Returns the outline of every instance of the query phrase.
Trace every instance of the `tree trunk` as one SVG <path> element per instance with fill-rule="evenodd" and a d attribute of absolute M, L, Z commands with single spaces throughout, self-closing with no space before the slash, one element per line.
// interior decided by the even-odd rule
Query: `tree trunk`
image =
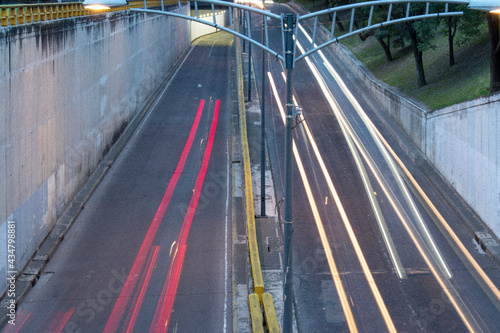
<path fill-rule="evenodd" d="M 490 92 L 492 93 L 500 91 L 500 39 L 499 18 L 499 14 L 488 13 L 487 16 L 489 33 L 490 45 Z"/>
<path fill-rule="evenodd" d="M 364 41 L 369 37 L 374 35 L 377 40 L 383 49 L 387 60 L 389 62 L 393 61 L 393 60 L 390 48 L 390 35 L 388 35 L 387 39 L 387 43 L 385 42 L 383 38 L 380 38 L 376 37 L 374 32 L 375 31 L 371 30 L 366 33 L 359 33 L 358 35 L 361 40 Z M 359 27 L 356 22 L 354 23 L 356 30 L 360 28 Z"/>
<path fill-rule="evenodd" d="M 384 38 L 377 38 L 378 41 L 382 47 L 384 51 L 386 58 L 386 59 L 388 62 L 392 62 L 393 60 L 391 51 L 390 46 L 390 34 L 387 38 L 387 43 L 382 39 Z"/>
<path fill-rule="evenodd" d="M 344 32 L 345 30 L 345 29 L 342 23 L 338 17 L 336 15 L 335 23 L 336 23 L 338 27 L 340 32 Z M 331 13 L 329 14 L 330 20 L 333 20 L 333 15 Z"/>
<path fill-rule="evenodd" d="M 417 79 L 418 87 L 422 87 L 426 85 L 426 81 L 425 76 L 423 62 L 423 52 L 419 50 L 418 46 L 420 41 L 417 33 L 413 27 L 411 22 L 407 22 L 407 30 L 409 34 L 412 45 L 412 47 L 416 64 Z"/>
<path fill-rule="evenodd" d="M 453 31 L 452 26 L 452 19 L 450 16 L 448 19 L 448 34 L 449 54 L 449 63 L 450 67 L 453 67 L 455 65 L 454 46 L 454 38 L 456 30 L 456 26 L 455 29 L 455 31 Z"/>

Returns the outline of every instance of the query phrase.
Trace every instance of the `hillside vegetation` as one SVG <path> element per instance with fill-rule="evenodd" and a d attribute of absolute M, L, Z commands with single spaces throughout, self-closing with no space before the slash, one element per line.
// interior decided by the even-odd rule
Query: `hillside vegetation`
<path fill-rule="evenodd" d="M 489 94 L 489 50 L 488 31 L 485 18 L 483 22 L 478 22 L 480 32 L 463 43 L 455 42 L 455 65 L 450 68 L 449 61 L 448 41 L 445 35 L 437 33 L 432 43 L 436 48 L 431 48 L 423 52 L 423 61 L 427 84 L 418 88 L 415 60 L 410 43 L 398 48 L 392 46 L 393 61 L 388 62 L 381 46 L 373 36 L 363 41 L 357 36 L 348 38 L 340 41 L 345 45 L 362 61 L 375 76 L 384 82 L 398 89 L 410 97 L 421 102 L 434 110 Z M 321 10 L 320 2 L 316 1 L 316 6 L 310 1 L 298 1 L 311 11 Z M 459 41 L 461 36 L 457 35 L 455 40 Z M 328 28 L 332 24 L 325 24 Z"/>

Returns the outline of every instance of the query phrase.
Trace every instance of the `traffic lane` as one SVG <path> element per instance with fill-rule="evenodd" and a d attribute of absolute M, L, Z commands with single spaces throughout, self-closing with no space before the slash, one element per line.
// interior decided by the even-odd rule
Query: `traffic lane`
<path fill-rule="evenodd" d="M 477 292 L 476 290 L 474 295 L 478 294 L 477 293 Z M 420 209 L 421 211 L 423 210 L 421 209 Z M 429 218 L 428 221 L 429 223 Z M 486 310 L 485 313 L 487 312 Z M 414 198 L 414 200 L 415 200 L 415 199 Z M 456 217 L 455 216 L 455 218 L 456 218 Z M 470 240 L 470 239 L 469 238 L 469 240 Z"/>
<path fill-rule="evenodd" d="M 352 281 L 356 281 L 357 287 L 351 291 L 350 296 L 354 298 L 361 297 L 365 299 L 365 295 L 371 291 L 367 287 L 367 281 L 363 276 L 363 274 L 355 274 L 361 271 L 357 262 L 354 260 L 349 259 L 341 262 L 343 272 L 347 274 L 354 273 L 348 278 Z M 339 229 L 328 234 L 328 238 L 331 239 L 332 235 L 339 236 L 340 241 L 332 245 L 332 249 L 336 245 L 340 248 L 346 258 L 354 258 L 353 249 L 349 245 L 348 237 L 343 236 L 347 232 L 339 224 L 329 224 L 324 227 L 329 229 L 339 228 Z M 377 322 L 380 318 L 375 312 L 370 311 L 373 307 L 373 302 L 371 303 L 371 299 L 367 299 L 366 301 L 358 303 L 357 314 L 364 317 L 370 317 L 369 320 L 372 324 Z M 309 215 L 311 211 L 307 201 L 303 198 L 294 201 L 294 213 L 295 215 L 299 212 L 307 212 Z M 317 316 L 325 310 L 318 301 L 317 304 L 317 308 L 313 312 L 317 315 L 309 316 L 302 316 L 303 322 L 307 322 L 303 317 L 315 317 L 314 325 L 318 324 Z M 294 177 L 294 194 L 300 192 L 301 181 L 301 178 Z M 298 231 L 300 224 L 296 217 L 294 217 L 294 235 L 298 235 L 301 231 Z M 311 244 L 311 241 L 298 244 L 294 241 L 294 252 L 298 246 Z M 320 199 L 316 199 L 317 202 L 323 202 L 325 197 L 321 195 Z M 314 168 L 310 168 L 306 165 L 306 170 L 310 171 L 314 171 Z M 304 158 L 304 164 L 308 163 L 311 159 Z M 314 176 L 310 176 L 310 182 L 314 182 L 315 178 Z M 305 310 L 312 310 L 312 307 L 306 305 Z M 308 252 L 314 254 L 316 249 L 312 249 Z M 352 168 L 346 167 L 347 172 L 351 172 Z M 310 254 L 302 258 L 308 260 L 306 259 L 312 255 Z M 296 259 L 294 263 L 298 261 L 298 256 L 294 256 Z M 328 193 L 328 188 L 322 192 Z M 329 207 L 335 208 L 331 203 Z M 327 213 L 326 218 L 331 217 Z M 307 220 L 313 220 L 310 216 Z M 293 198 L 298 198 L 295 194 Z M 345 160 L 344 158 L 340 158 L 340 160 Z M 358 292 L 359 296 L 355 296 Z"/>
<path fill-rule="evenodd" d="M 304 318 L 314 318 L 314 321 L 307 321 L 307 324 L 316 327 L 319 325 L 324 328 L 325 326 L 332 325 L 331 328 L 335 328 L 336 325 L 329 322 L 326 319 L 321 322 L 319 315 L 325 311 L 321 301 L 315 300 L 311 303 L 311 300 L 307 298 L 311 295 L 306 292 L 305 291 L 303 301 L 304 299 L 304 311 L 312 310 L 311 312 L 303 316 L 299 315 L 302 319 L 298 319 L 300 326 L 302 321 L 303 325 L 306 321 Z M 361 271 L 358 264 L 355 260 L 347 260 L 341 263 L 344 271 L 348 274 L 354 272 L 350 278 L 352 281 L 357 280 L 357 288 L 352 292 L 355 293 L 359 291 L 359 296 L 365 298 L 364 295 L 371 292 L 365 288 L 367 288 L 366 280 L 362 274 L 355 274 Z M 354 257 L 352 248 L 349 244 L 348 237 L 345 236 L 346 230 L 337 224 L 327 224 L 326 228 L 333 230 L 335 226 L 338 230 L 329 232 L 329 239 L 332 238 L 330 234 L 341 235 L 343 236 L 339 236 L 340 242 L 335 242 L 332 247 L 336 246 L 344 251 L 345 257 L 350 258 Z M 358 312 L 359 316 L 370 317 L 372 324 L 380 321 L 380 317 L 376 315 L 373 311 L 369 311 L 366 309 L 373 309 L 373 301 L 371 304 L 369 299 L 363 303 L 366 307 L 364 311 L 362 310 L 363 306 L 359 302 Z M 294 200 L 294 215 L 296 216 L 301 213 L 308 212 L 309 216 L 305 221 L 311 221 L 310 209 L 307 205 L 307 202 L 302 195 L 300 200 Z M 307 262 L 313 257 L 318 250 L 314 247 L 306 250 L 302 249 L 294 242 L 294 251 L 299 251 L 303 250 L 309 253 L 303 256 L 299 255 L 294 256 L 294 264 L 298 261 L 300 267 L 300 261 Z M 277 85 L 281 96 L 281 100 L 284 100 L 284 84 L 280 79 L 281 77 L 281 69 L 277 66 L 278 68 L 273 76 L 281 82 Z M 295 194 L 299 192 L 296 188 L 301 186 L 301 178 L 294 177 L 294 198 L 298 198 Z M 301 232 L 297 231 L 301 221 L 294 217 L 294 237 L 298 237 Z M 317 90 L 312 89 L 312 95 L 305 93 L 311 100 L 325 100 L 320 96 L 316 99 L 314 92 L 317 96 Z M 327 188 L 321 191 L 327 195 L 322 195 L 315 201 L 323 202 L 328 195 L 328 189 Z M 303 278 L 301 283 L 316 286 L 321 285 L 315 282 L 305 283 Z M 302 87 L 312 87 L 311 82 L 306 82 L 300 85 Z M 300 243 L 300 246 L 304 244 L 308 245 L 312 243 L 312 240 L 306 241 Z M 279 116 L 275 116 L 272 123 L 279 123 Z M 320 296 L 329 298 L 335 296 L 324 293 Z M 340 171 L 348 170 L 347 173 L 349 173 L 353 164 L 351 164 L 351 167 L 346 167 Z M 347 153 L 347 158 L 338 158 L 343 161 L 348 160 L 352 161 Z M 303 73 L 299 73 L 296 69 L 295 73 L 295 77 L 299 76 L 302 77 Z M 297 307 L 301 308 L 301 302 L 297 300 Z M 326 281 L 326 283 L 332 283 L 331 278 Z M 297 85 L 295 80 L 294 85 L 299 92 Z M 345 153 L 345 149 L 339 148 L 339 150 Z M 330 198 L 330 207 L 334 207 Z M 280 147 L 276 150 L 282 151 L 283 147 Z M 314 168 L 308 168 L 308 171 L 314 170 Z M 327 213 L 326 215 L 326 220 L 330 217 Z M 310 305 L 312 303 L 317 305 L 314 307 Z M 311 179 L 316 179 L 315 176 L 311 176 Z M 346 244 L 341 242 L 347 239 Z M 310 326 L 306 326 L 308 331 L 311 327 Z M 275 135 L 279 138 L 282 134 Z M 295 175 L 299 174 L 295 169 Z M 297 209 L 297 205 L 303 205 Z M 301 94 L 298 94 L 298 98 L 300 99 Z M 306 223 L 306 230 L 309 230 Z M 306 273 L 304 276 L 309 278 Z M 325 108 L 319 107 L 320 110 Z M 302 128 L 299 125 L 298 129 Z M 301 104 L 300 100 L 298 104 Z M 278 171 L 276 174 L 280 174 Z M 374 315 L 374 317 L 370 316 Z"/>
<path fill-rule="evenodd" d="M 102 330 L 108 318 L 112 306 L 121 291 L 148 226 L 156 211 L 179 158 L 201 97 L 210 98 L 210 93 L 199 94 L 196 99 L 194 94 L 206 81 L 205 88 L 214 89 L 212 77 L 222 70 L 199 61 L 200 55 L 195 47 L 190 55 L 198 58 L 186 61 L 182 70 L 188 73 L 190 69 L 199 73 L 185 75 L 199 79 L 189 85 L 185 77 L 177 75 L 174 80 L 180 80 L 180 87 L 173 92 L 175 99 L 164 98 L 164 104 L 152 112 L 131 143 L 122 153 L 90 200 L 45 271 L 40 280 L 21 305 L 20 312 L 29 315 L 23 331 L 52 331 L 54 321 L 61 325 L 61 316 L 70 314 L 66 328 L 96 331 Z M 193 175 L 187 178 L 189 198 L 192 194 L 194 174 L 199 163 L 194 155 L 194 160 L 187 163 L 184 172 Z M 164 247 L 173 243 L 176 232 L 163 232 L 172 237 L 158 246 Z M 157 267 L 168 267 L 168 259 Z M 179 208 L 184 200 L 170 205 Z M 224 297 L 215 305 L 223 307 Z M 211 301 L 205 309 L 215 308 Z M 214 50 L 206 47 L 207 53 Z M 199 136 L 198 144 L 204 140 Z M 212 70 L 212 74 L 203 71 Z M 229 61 L 224 65 L 229 66 Z"/>
<path fill-rule="evenodd" d="M 453 309 L 451 309 L 450 316 L 452 316 L 448 319 L 444 318 L 446 317 L 446 313 L 443 312 L 440 316 L 441 321 L 437 324 L 447 323 L 446 322 L 452 323 L 454 322 L 453 313 Z M 435 295 L 436 286 L 434 282 L 434 289 L 432 285 L 432 280 L 431 280 L 427 283 L 428 287 L 426 289 L 427 295 L 430 296 Z M 371 252 L 365 250 L 364 252 L 367 253 L 375 253 L 373 250 L 374 247 L 371 245 L 370 239 L 367 239 L 362 243 L 369 244 L 364 246 L 366 249 L 373 251 Z M 390 286 L 392 287 L 388 288 L 390 292 L 393 292 L 392 285 L 386 281 L 386 282 L 382 283 L 382 285 L 386 286 Z M 391 307 L 395 307 L 397 309 L 401 309 L 401 307 L 396 304 L 394 304 L 394 301 L 391 301 Z M 356 231 L 357 236 L 358 235 L 366 235 L 366 231 Z M 399 299 L 399 303 L 400 302 L 405 298 L 403 298 L 396 297 L 392 299 Z M 358 223 L 354 227 L 355 230 L 360 228 Z M 377 275 L 376 277 L 377 279 L 381 279 L 381 275 Z M 368 262 L 374 262 L 373 259 L 373 255 L 371 261 L 369 258 Z M 373 271 L 374 267 L 372 264 L 370 264 L 370 266 Z M 304 77 L 304 75 L 299 75 L 300 79 Z M 343 186 L 339 185 L 339 188 L 345 188 L 345 186 Z M 418 252 L 416 255 L 417 259 L 418 257 Z M 418 284 L 422 283 L 419 280 Z M 413 251 L 414 255 L 415 257 L 415 251 Z M 297 65 L 296 70 L 298 67 Z M 348 195 L 347 198 L 349 198 Z M 404 306 L 404 301 L 403 304 Z"/>
<path fill-rule="evenodd" d="M 492 308 L 499 309 L 498 300 L 498 295 L 491 297 L 491 292 L 482 293 L 481 289 L 483 282 L 478 285 L 473 281 L 472 277 L 481 280 L 474 271 L 470 269 L 470 265 L 469 261 L 464 259 L 458 260 L 456 253 L 463 257 L 465 256 L 456 244 L 457 240 L 448 235 L 441 223 L 433 214 L 428 207 L 419 207 L 419 210 L 423 216 L 426 224 L 430 226 L 431 233 L 437 245 L 446 261 L 450 267 L 451 271 L 456 271 L 453 284 L 464 294 L 469 294 L 464 298 L 473 299 L 480 295 L 484 298 L 493 298 L 493 303 L 485 302 L 479 302 L 474 305 L 466 304 L 480 314 L 484 314 L 485 318 L 489 317 Z M 465 227 L 465 223 L 459 219 L 455 212 L 450 212 L 450 209 L 442 199 L 440 194 L 435 191 L 435 189 L 429 179 L 425 179 L 423 187 L 427 187 L 431 195 L 427 195 L 435 200 L 434 206 L 439 207 L 438 211 L 444 211 L 445 220 L 451 220 L 455 225 L 453 229 L 457 230 L 454 234 L 460 235 L 459 242 L 466 245 L 467 251 L 477 258 L 473 260 L 485 262 L 483 264 L 493 281 L 498 281 L 498 270 L 490 269 L 495 264 L 491 261 L 484 260 L 476 249 L 477 245 L 472 240 L 472 236 Z M 423 201 L 418 193 L 413 199 L 414 202 Z M 422 171 L 411 163 L 407 165 L 418 171 Z M 489 327 L 497 325 L 497 323 L 490 323 Z M 482 319 L 480 321 L 488 322 L 490 320 Z M 467 288 L 460 287 L 467 284 Z M 426 211 L 430 213 L 426 217 Z"/>
<path fill-rule="evenodd" d="M 177 205 L 171 205 L 167 211 L 167 219 L 177 213 L 182 223 L 181 235 L 174 241 L 158 239 L 158 244 L 163 244 L 166 252 L 165 259 L 172 258 L 170 264 L 163 267 L 163 272 L 150 281 L 154 287 L 146 296 L 147 306 L 142 307 L 139 316 L 138 331 L 142 331 L 152 323 L 163 327 L 168 325 L 169 332 L 185 326 L 212 327 L 222 328 L 222 323 L 227 323 L 230 312 L 220 310 L 229 308 L 226 293 L 227 284 L 220 284 L 221 276 L 227 276 L 228 265 L 219 265 L 225 257 L 227 262 L 227 252 L 213 253 L 221 248 L 216 246 L 217 235 L 224 231 L 220 226 L 224 219 L 215 218 L 217 210 L 227 211 L 228 201 L 223 199 L 229 185 L 221 187 L 221 195 L 211 199 L 216 200 L 211 206 L 213 215 L 204 213 L 208 199 L 213 194 L 213 175 L 215 170 L 207 169 L 207 182 L 203 186 L 210 192 L 202 192 L 197 200 L 198 208 L 202 210 L 200 215 L 193 215 L 191 221 L 187 218 L 188 204 L 192 205 L 194 201 L 185 200 Z M 208 168 L 215 162 L 218 166 L 218 173 L 228 174 L 227 163 L 221 163 L 219 155 L 224 154 L 223 162 L 227 160 L 228 145 L 222 140 L 226 139 L 218 133 L 228 134 L 229 110 L 230 106 L 229 99 L 231 88 L 229 84 L 230 62 L 228 50 L 232 42 L 232 38 L 225 36 L 222 40 L 222 46 L 216 44 L 213 38 L 208 38 L 201 41 L 198 46 L 205 46 L 208 54 L 197 55 L 193 58 L 193 62 L 184 64 L 198 71 L 203 78 L 196 77 L 196 87 L 208 92 L 207 101 L 210 120 L 199 125 L 205 135 L 199 140 L 195 140 L 196 149 L 204 153 L 203 159 L 199 158 L 192 164 L 197 168 L 204 167 L 207 147 L 214 133 L 213 149 L 209 158 Z M 211 233 L 202 233 L 205 237 L 211 238 L 211 242 L 192 242 L 191 239 L 198 229 L 208 223 L 212 225 Z M 219 111 L 220 117 L 216 132 L 212 133 L 215 120 L 214 97 L 218 95 L 225 96 L 222 100 L 222 107 Z M 186 198 L 195 197 L 201 188 L 181 187 L 188 192 Z M 190 274 L 186 273 L 186 269 L 191 266 L 192 261 L 197 263 L 201 260 L 205 265 L 195 265 L 196 273 Z M 198 249 L 208 244 L 213 247 L 212 252 Z M 203 322 L 193 320 L 199 313 L 204 316 Z M 193 173 L 191 181 L 198 184 L 199 176 Z M 181 292 L 186 283 L 189 291 Z M 199 66 L 211 69 L 202 71 Z M 170 95 L 176 98 L 176 90 Z M 168 214 L 170 209 L 174 210 L 172 214 Z M 158 303 L 153 302 L 159 297 Z M 156 332 L 161 327 L 155 327 Z M 228 227 L 227 223 L 221 226 Z M 208 294 L 212 297 L 203 296 Z M 222 248 L 227 250 L 227 246 Z"/>
<path fill-rule="evenodd" d="M 231 129 L 231 91 L 233 79 L 231 75 L 231 65 L 234 61 L 231 51 L 233 36 L 225 35 L 210 46 L 209 61 L 212 68 L 212 84 L 209 88 L 214 96 L 222 96 L 219 114 L 219 122 L 209 163 L 205 180 L 196 212 L 193 218 L 193 224 L 187 240 L 186 258 L 174 303 L 169 331 L 193 332 L 200 331 L 212 332 L 225 331 L 232 331 L 232 306 L 230 275 L 231 263 L 230 259 L 231 221 L 230 195 Z M 205 42 L 210 43 L 211 38 L 207 38 Z"/>
<path fill-rule="evenodd" d="M 428 270 L 423 270 L 419 268 L 421 265 L 417 265 L 415 260 L 411 260 L 412 265 L 409 269 L 409 270 L 413 276 L 415 275 L 422 274 L 424 275 L 428 273 Z M 407 245 L 407 243 L 410 248 L 412 247 L 408 244 L 411 244 L 411 242 L 408 242 L 408 238 L 407 236 L 405 242 L 401 242 L 402 244 Z M 408 252 L 406 251 L 401 251 L 406 254 Z M 436 300 L 434 297 L 433 301 L 438 301 L 439 299 Z M 415 322 L 414 318 L 409 318 L 414 320 L 412 321 Z M 295 86 L 297 89 L 297 85 L 295 82 Z M 307 83 L 303 85 L 307 87 Z M 259 70 L 255 72 L 259 73 Z M 409 253 L 414 253 L 414 251 L 413 251 Z M 422 262 L 422 260 L 419 261 Z M 408 321 L 408 320 L 409 319 L 405 320 Z M 417 257 L 418 259 L 418 254 Z"/>
<path fill-rule="evenodd" d="M 300 77 L 303 77 L 301 74 Z M 307 86 L 306 84 L 305 86 Z"/>

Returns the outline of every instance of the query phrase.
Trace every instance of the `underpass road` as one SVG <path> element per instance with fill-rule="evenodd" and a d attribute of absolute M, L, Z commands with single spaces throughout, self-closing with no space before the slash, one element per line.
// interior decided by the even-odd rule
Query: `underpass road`
<path fill-rule="evenodd" d="M 149 112 L 90 199 L 37 282 L 18 307 L 16 326 L 8 325 L 3 332 L 161 332 L 232 332 L 231 258 L 232 212 L 231 202 L 232 106 L 232 85 L 231 67 L 234 61 L 233 36 L 225 34 L 216 34 L 197 41 L 184 60 L 158 100 Z"/>
<path fill-rule="evenodd" d="M 293 182 L 293 254 L 295 313 L 299 332 L 380 332 L 389 331 L 412 332 L 495 332 L 500 326 L 500 272 L 496 260 L 483 253 L 473 241 L 474 235 L 443 194 L 443 188 L 436 186 L 416 156 L 409 156 L 405 153 L 414 150 L 408 140 L 402 142 L 395 134 L 399 131 L 391 120 L 380 116 L 384 111 L 348 70 L 325 51 L 323 55 L 317 53 L 296 63 L 293 86 L 297 104 L 303 108 L 304 121 L 296 126 L 293 133 L 296 146 Z M 267 141 L 278 199 L 283 197 L 284 132 L 282 108 L 285 100 L 285 83 L 282 64 L 269 57 L 266 62 L 270 84 L 266 107 Z M 281 42 L 279 23 L 271 19 L 269 37 L 277 49 Z M 311 47 L 304 32 L 298 28 L 297 51 Z M 261 52 L 253 52 L 257 83 L 261 81 Z M 292 11 L 287 5 L 272 5 L 267 8 L 276 13 Z M 259 18 L 255 16 L 251 19 L 260 28 Z M 312 23 L 303 30 L 311 35 Z M 254 29 L 251 36 L 260 36 L 260 30 Z"/>

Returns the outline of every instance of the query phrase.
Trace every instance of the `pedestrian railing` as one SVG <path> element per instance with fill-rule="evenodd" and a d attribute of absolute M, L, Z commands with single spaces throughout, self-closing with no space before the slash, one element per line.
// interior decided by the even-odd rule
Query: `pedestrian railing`
<path fill-rule="evenodd" d="M 83 6 L 81 2 L 55 3 L 39 4 L 26 4 L 4 5 L 0 5 L 0 23 L 2 27 L 14 26 L 71 18 L 98 14 L 107 12 L 127 10 L 131 8 L 144 8 L 144 1 L 130 1 L 128 5 L 102 10 L 86 10 Z M 161 0 L 156 1 L 147 1 L 147 7 L 156 7 L 161 6 Z M 165 0 L 163 4 L 177 4 L 177 0 Z"/>

